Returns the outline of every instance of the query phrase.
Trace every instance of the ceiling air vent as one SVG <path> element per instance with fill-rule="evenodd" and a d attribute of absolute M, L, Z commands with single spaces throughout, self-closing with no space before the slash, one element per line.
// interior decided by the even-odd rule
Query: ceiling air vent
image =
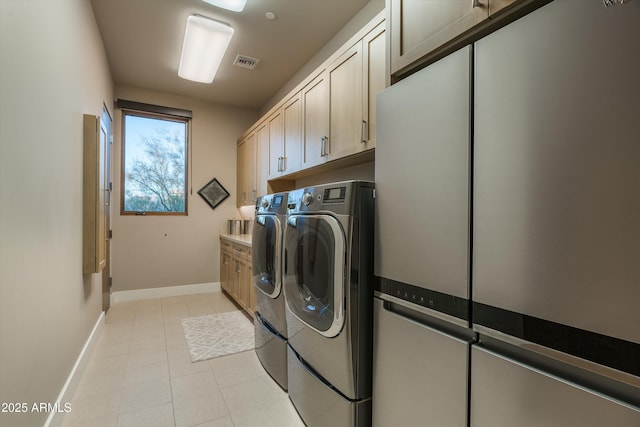
<path fill-rule="evenodd" d="M 254 58 L 247 56 L 241 55 L 237 55 L 233 63 L 236 66 L 252 70 L 254 69 L 259 61 L 259 59 Z"/>

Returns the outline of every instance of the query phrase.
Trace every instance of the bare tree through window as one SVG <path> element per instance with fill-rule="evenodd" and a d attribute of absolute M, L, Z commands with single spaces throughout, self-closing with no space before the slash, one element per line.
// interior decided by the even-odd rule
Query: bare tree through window
<path fill-rule="evenodd" d="M 127 112 L 124 116 L 123 165 L 123 213 L 186 213 L 186 179 L 187 121 L 155 116 L 141 115 Z"/>

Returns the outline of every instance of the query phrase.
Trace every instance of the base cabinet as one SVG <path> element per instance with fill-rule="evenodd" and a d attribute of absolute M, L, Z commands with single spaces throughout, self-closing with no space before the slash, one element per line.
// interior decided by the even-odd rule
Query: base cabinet
<path fill-rule="evenodd" d="M 225 238 L 220 238 L 220 277 L 221 289 L 225 292 L 243 309 L 252 316 L 255 310 L 255 297 L 253 289 L 252 261 L 251 256 L 251 247 L 246 245 L 235 242 Z"/>

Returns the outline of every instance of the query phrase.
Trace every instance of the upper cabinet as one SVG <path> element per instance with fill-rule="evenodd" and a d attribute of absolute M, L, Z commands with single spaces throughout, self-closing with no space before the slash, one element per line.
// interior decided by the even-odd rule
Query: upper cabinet
<path fill-rule="evenodd" d="M 376 102 L 377 94 L 386 88 L 386 40 L 385 23 L 383 22 L 372 31 L 366 35 L 362 42 L 363 48 L 363 97 L 362 102 L 363 106 L 362 115 L 362 145 L 365 149 L 374 148 L 376 140 Z"/>
<path fill-rule="evenodd" d="M 383 11 L 357 33 L 248 130 L 238 143 L 239 205 L 255 203 L 255 197 L 271 191 L 284 191 L 296 178 L 314 173 L 310 168 L 329 163 L 321 169 L 344 166 L 345 162 L 330 162 L 350 156 L 346 161 L 351 165 L 372 160 L 372 152 L 362 156 L 352 156 L 375 147 L 375 100 L 378 93 L 385 88 L 387 80 L 387 68 L 385 12 Z M 254 176 L 250 175 L 246 170 L 254 163 Z M 248 182 L 253 182 L 253 187 L 249 188 Z M 250 156 L 252 145 L 254 158 Z"/>
<path fill-rule="evenodd" d="M 375 100 L 377 93 L 385 88 L 385 24 L 381 23 L 329 64 L 327 68 L 302 89 L 303 111 L 303 169 L 355 154 L 375 147 Z"/>
<path fill-rule="evenodd" d="M 271 114 L 266 120 L 268 127 L 269 142 L 268 144 L 269 150 L 268 163 L 268 179 L 275 179 L 294 172 L 300 170 L 301 166 L 302 132 L 301 103 L 300 94 L 297 93 L 286 101 L 282 106 Z"/>
<path fill-rule="evenodd" d="M 282 107 L 271 114 L 265 121 L 267 125 L 269 138 L 268 147 L 268 157 L 267 161 L 268 167 L 268 179 L 273 179 L 282 175 L 283 168 L 282 167 L 284 155 L 284 132 Z"/>
<path fill-rule="evenodd" d="M 256 179 L 256 132 L 251 132 L 246 138 L 242 139 L 238 145 L 237 156 L 237 206 L 251 205 L 254 204 L 257 196 Z"/>
<path fill-rule="evenodd" d="M 386 87 L 385 55 L 386 51 L 385 26 L 383 22 L 367 34 L 362 40 L 345 52 L 329 66 L 328 72 L 329 76 L 330 98 L 330 132 L 326 150 L 328 160 L 339 159 L 356 153 L 374 148 L 376 131 L 375 120 L 376 111 L 375 107 L 376 95 Z"/>
<path fill-rule="evenodd" d="M 363 117 L 362 113 L 363 87 L 362 43 L 360 42 L 348 50 L 330 65 L 328 72 L 329 76 L 330 98 L 329 110 L 330 116 L 330 135 L 325 150 L 328 160 L 343 157 L 357 151 L 357 146 L 363 142 Z"/>
<path fill-rule="evenodd" d="M 300 170 L 302 161 L 301 153 L 302 149 L 302 110 L 300 94 L 298 92 L 286 102 L 283 107 L 284 149 L 284 158 L 282 170 L 282 175 L 289 174 Z"/>
<path fill-rule="evenodd" d="M 308 168 L 317 165 L 326 161 L 327 151 L 327 143 L 329 135 L 329 84 L 326 70 L 323 70 L 320 74 L 302 89 L 301 94 L 303 110 L 303 139 L 302 162 L 303 168 Z"/>
<path fill-rule="evenodd" d="M 394 0 L 388 3 L 391 33 L 391 74 L 395 74 L 426 55 L 469 30 L 481 22 L 489 18 L 489 2 L 494 0 L 440 0 L 436 1 L 414 0 Z"/>
<path fill-rule="evenodd" d="M 267 186 L 269 170 L 269 129 L 268 122 L 265 120 L 260 123 L 256 129 L 256 188 L 257 196 L 267 194 Z"/>

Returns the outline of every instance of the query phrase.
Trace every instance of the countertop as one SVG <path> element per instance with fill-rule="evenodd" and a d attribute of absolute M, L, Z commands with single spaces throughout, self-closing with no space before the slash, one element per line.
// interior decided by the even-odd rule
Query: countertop
<path fill-rule="evenodd" d="M 251 247 L 252 243 L 252 235 L 250 234 L 242 234 L 234 235 L 224 234 L 220 234 L 220 239 L 225 239 L 234 243 L 240 244 L 246 246 Z"/>

